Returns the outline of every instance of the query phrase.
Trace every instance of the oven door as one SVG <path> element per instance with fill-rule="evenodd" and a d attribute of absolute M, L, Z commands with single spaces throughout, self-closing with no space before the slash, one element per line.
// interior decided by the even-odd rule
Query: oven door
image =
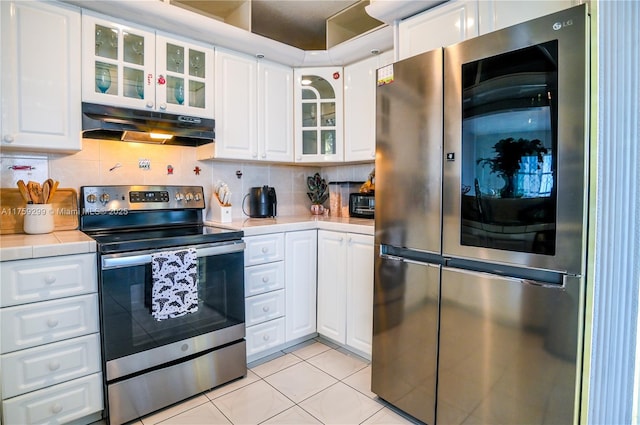
<path fill-rule="evenodd" d="M 159 250 L 121 253 L 101 256 L 100 283 L 101 319 L 104 356 L 106 362 L 107 381 L 209 350 L 243 339 L 245 335 L 244 318 L 244 241 L 232 241 L 206 245 L 195 246 L 198 259 L 198 310 L 181 316 L 158 321 L 152 317 L 151 310 L 152 265 L 151 254 Z M 188 247 L 167 249 L 167 251 L 183 249 Z"/>
<path fill-rule="evenodd" d="M 581 274 L 585 232 L 588 163 L 587 100 L 587 40 L 586 7 L 583 5 L 466 41 L 445 49 L 445 120 L 445 152 L 443 198 L 443 252 L 445 256 L 487 261 L 518 266 Z"/>

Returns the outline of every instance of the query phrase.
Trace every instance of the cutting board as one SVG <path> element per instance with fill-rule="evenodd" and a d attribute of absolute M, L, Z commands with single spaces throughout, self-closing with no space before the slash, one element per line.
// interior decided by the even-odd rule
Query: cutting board
<path fill-rule="evenodd" d="M 0 234 L 9 234 L 24 233 L 23 229 L 24 209 L 26 204 L 17 188 L 0 188 Z M 69 188 L 58 188 L 53 197 L 52 204 L 54 211 L 54 231 L 69 230 L 74 230 L 78 228 L 78 199 L 76 190 Z"/>

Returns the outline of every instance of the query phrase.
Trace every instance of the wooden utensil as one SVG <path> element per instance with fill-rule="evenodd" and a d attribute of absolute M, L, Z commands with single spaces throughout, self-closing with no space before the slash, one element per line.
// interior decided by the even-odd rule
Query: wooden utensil
<path fill-rule="evenodd" d="M 38 204 L 43 203 L 41 198 L 42 196 L 42 191 L 41 187 L 39 183 L 33 181 L 29 181 L 27 184 L 27 188 L 29 192 L 32 202 Z"/>
<path fill-rule="evenodd" d="M 49 198 L 47 201 L 47 203 L 51 203 L 50 202 L 53 198 L 55 193 L 56 193 L 59 183 L 59 181 L 55 181 L 55 182 L 52 181 L 49 193 Z"/>
<path fill-rule="evenodd" d="M 26 203 L 32 202 L 28 189 L 24 181 L 22 180 L 18 180 L 17 184 L 19 190 L 22 197 Z"/>
<path fill-rule="evenodd" d="M 43 184 L 42 187 L 42 199 L 44 204 L 47 204 L 50 196 L 50 187 L 51 189 L 50 183 L 48 178 Z"/>

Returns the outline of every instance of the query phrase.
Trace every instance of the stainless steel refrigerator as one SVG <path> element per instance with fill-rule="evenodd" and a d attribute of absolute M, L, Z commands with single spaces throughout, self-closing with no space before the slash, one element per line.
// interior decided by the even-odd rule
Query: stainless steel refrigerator
<path fill-rule="evenodd" d="M 578 422 L 585 276 L 588 165 L 587 98 L 588 19 L 585 4 L 554 14 L 398 62 L 377 71 L 376 244 L 372 370 L 372 392 L 427 424 L 498 423 L 571 423 Z"/>

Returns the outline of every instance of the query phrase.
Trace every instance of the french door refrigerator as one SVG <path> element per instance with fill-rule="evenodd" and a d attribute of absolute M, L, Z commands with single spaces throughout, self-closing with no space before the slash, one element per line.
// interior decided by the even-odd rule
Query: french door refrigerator
<path fill-rule="evenodd" d="M 372 370 L 372 392 L 427 424 L 499 423 L 542 424 L 578 422 L 585 274 L 588 170 L 587 95 L 587 7 L 583 5 L 398 62 L 377 71 L 376 244 Z"/>

